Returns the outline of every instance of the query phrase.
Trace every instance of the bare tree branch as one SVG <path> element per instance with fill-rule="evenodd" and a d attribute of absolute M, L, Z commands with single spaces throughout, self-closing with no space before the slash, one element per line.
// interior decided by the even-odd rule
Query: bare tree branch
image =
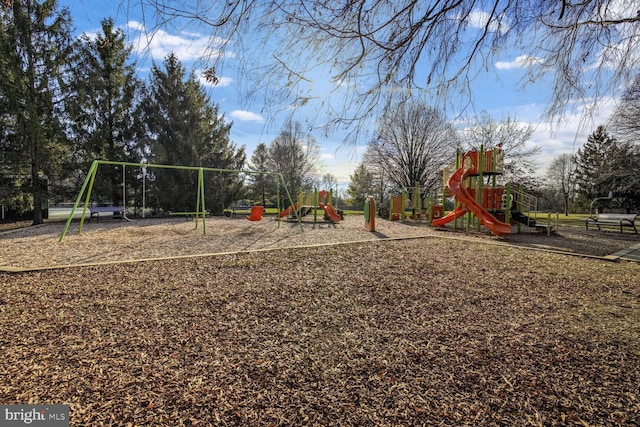
<path fill-rule="evenodd" d="M 579 100 L 592 102 L 594 108 L 601 97 L 615 95 L 620 87 L 627 86 L 640 62 L 640 14 L 635 0 L 585 0 L 580 2 L 536 0 L 442 0 L 437 2 L 373 0 L 356 1 L 330 0 L 231 0 L 222 2 L 196 1 L 189 3 L 173 0 L 139 0 L 140 4 L 153 6 L 166 25 L 178 19 L 189 19 L 210 30 L 212 40 L 218 40 L 210 49 L 233 49 L 240 71 L 240 79 L 247 81 L 249 97 L 265 91 L 263 103 L 270 106 L 291 106 L 293 102 L 305 102 L 319 95 L 309 76 L 314 72 L 327 77 L 329 88 L 323 88 L 319 107 L 325 114 L 315 125 L 329 130 L 353 126 L 354 136 L 369 125 L 383 109 L 393 104 L 395 93 L 417 91 L 431 97 L 439 108 L 447 108 L 460 114 L 473 103 L 472 82 L 480 75 L 494 70 L 494 64 L 507 48 L 518 50 L 533 59 L 526 64 L 525 86 L 551 80 L 553 94 L 547 106 L 547 118 L 558 120 Z M 202 61 L 220 71 L 226 55 L 209 55 L 204 51 Z"/>

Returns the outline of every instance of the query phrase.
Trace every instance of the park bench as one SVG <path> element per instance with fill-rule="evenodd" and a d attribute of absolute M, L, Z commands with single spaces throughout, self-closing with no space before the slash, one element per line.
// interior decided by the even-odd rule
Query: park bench
<path fill-rule="evenodd" d="M 629 227 L 633 228 L 634 232 L 638 234 L 635 224 L 635 220 L 638 214 L 625 214 L 606 213 L 602 214 L 599 214 L 594 217 L 588 217 L 586 220 L 586 227 L 588 231 L 590 224 L 597 226 L 599 231 L 601 226 L 619 226 L 621 234 L 623 231 L 623 227 Z"/>
<path fill-rule="evenodd" d="M 108 216 L 114 219 L 123 219 L 123 208 L 119 206 L 103 206 L 101 207 L 89 207 L 90 212 L 90 216 L 89 221 L 91 221 L 91 218 L 96 218 L 96 222 L 99 222 L 99 218 L 102 216 Z"/>
<path fill-rule="evenodd" d="M 239 205 L 235 206 L 231 206 L 231 218 L 233 218 L 238 214 L 250 214 L 251 212 L 252 206 L 250 205 Z"/>

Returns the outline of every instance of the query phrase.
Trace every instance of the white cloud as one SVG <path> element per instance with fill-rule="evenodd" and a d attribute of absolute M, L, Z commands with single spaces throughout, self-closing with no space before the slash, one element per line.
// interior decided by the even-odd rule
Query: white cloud
<path fill-rule="evenodd" d="M 201 34 L 188 32 L 183 32 L 176 34 L 171 34 L 161 29 L 157 29 L 150 31 L 141 23 L 137 21 L 128 21 L 127 28 L 139 34 L 130 37 L 135 49 L 138 54 L 148 53 L 153 59 L 158 60 L 162 59 L 171 53 L 174 53 L 180 61 L 193 61 L 204 57 L 213 58 L 223 54 L 214 47 L 221 44 L 222 40 L 218 39 L 212 40 L 209 36 L 205 36 Z M 228 57 L 235 56 L 232 52 L 224 54 Z"/>
<path fill-rule="evenodd" d="M 146 27 L 141 23 L 137 21 L 128 21 L 126 25 L 127 28 L 135 31 L 144 32 L 146 31 Z"/>
<path fill-rule="evenodd" d="M 498 18 L 494 17 L 492 18 L 490 14 L 479 10 L 475 10 L 470 13 L 468 17 L 467 22 L 470 26 L 474 28 L 483 29 L 488 26 L 489 30 L 493 32 L 497 32 L 504 33 L 509 29 L 509 25 L 505 22 L 506 18 L 504 16 Z"/>
<path fill-rule="evenodd" d="M 235 110 L 230 113 L 230 117 L 237 120 L 242 121 L 250 121 L 262 123 L 266 120 L 260 115 L 252 112 L 240 110 Z"/>
<path fill-rule="evenodd" d="M 213 87 L 226 87 L 231 85 L 233 81 L 234 80 L 228 77 L 220 77 L 218 78 L 218 82 L 214 84 L 206 79 L 199 71 L 195 74 L 200 74 L 199 81 L 202 86 Z"/>
<path fill-rule="evenodd" d="M 495 67 L 498 69 L 507 70 L 512 69 L 516 69 L 525 68 L 535 63 L 540 61 L 539 59 L 533 56 L 529 55 L 518 55 L 514 60 L 509 62 L 501 61 L 496 62 Z"/>
<path fill-rule="evenodd" d="M 612 0 L 607 4 L 606 4 L 604 9 L 603 18 L 613 20 L 622 19 L 632 17 L 637 13 L 637 0 Z"/>
<path fill-rule="evenodd" d="M 615 98 L 605 98 L 600 100 L 597 109 L 589 114 L 588 110 L 592 107 L 588 104 L 576 104 L 574 112 L 568 114 L 560 124 L 552 124 L 545 122 L 535 123 L 536 129 L 531 138 L 531 143 L 541 147 L 541 153 L 537 155 L 535 160 L 539 167 L 537 172 L 538 176 L 544 176 L 552 160 L 562 154 L 568 154 L 573 155 L 586 142 L 588 137 L 595 129 L 599 125 L 605 124 L 615 108 Z"/>

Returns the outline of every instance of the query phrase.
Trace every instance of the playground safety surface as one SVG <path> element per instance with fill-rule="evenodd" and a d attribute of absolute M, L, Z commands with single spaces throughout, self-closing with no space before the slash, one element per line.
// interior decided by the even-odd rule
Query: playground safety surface
<path fill-rule="evenodd" d="M 245 220 L 208 220 L 206 237 L 188 221 L 92 222 L 81 235 L 70 233 L 61 244 L 56 241 L 62 224 L 33 227 L 0 236 L 3 264 L 13 252 L 27 265 L 49 256 L 56 262 L 88 262 L 94 265 L 19 273 L 0 272 L 0 402 L 7 404 L 54 403 L 70 405 L 71 426 L 381 426 L 640 426 L 640 263 L 546 253 L 593 250 L 593 256 L 605 256 L 638 244 L 637 236 L 560 229 L 559 236 L 512 235 L 499 239 L 483 233 L 462 233 L 380 220 L 377 233 L 367 233 L 360 218 L 349 218 L 340 226 L 306 224 L 302 234 L 296 224 L 250 223 Z M 194 258 L 191 253 L 254 248 L 263 251 Z M 160 261 L 95 264 L 99 261 L 170 255 Z M 363 234 L 374 242 L 309 247 L 293 246 L 362 240 Z"/>
<path fill-rule="evenodd" d="M 421 221 L 406 220 L 401 222 L 377 219 L 375 233 L 364 230 L 364 222 L 361 216 L 348 216 L 340 224 L 303 222 L 303 232 L 297 222 L 278 222 L 268 217 L 259 222 L 221 217 L 207 218 L 205 223 L 176 218 L 150 219 L 135 221 L 108 221 L 84 223 L 82 234 L 78 234 L 78 222 L 74 222 L 62 242 L 58 242 L 64 224 L 52 221 L 41 226 L 21 228 L 0 233 L 0 270 L 15 271 L 98 264 L 212 255 L 226 253 L 293 248 L 307 246 L 341 244 L 352 242 L 435 237 L 508 245 L 536 250 L 603 258 L 615 261 L 619 260 L 640 261 L 639 235 L 609 231 L 585 230 L 581 227 L 562 226 L 557 234 L 549 235 L 531 232 L 515 233 L 498 237 L 492 236 L 485 231 L 472 230 L 468 232 L 447 228 L 434 228 Z"/>

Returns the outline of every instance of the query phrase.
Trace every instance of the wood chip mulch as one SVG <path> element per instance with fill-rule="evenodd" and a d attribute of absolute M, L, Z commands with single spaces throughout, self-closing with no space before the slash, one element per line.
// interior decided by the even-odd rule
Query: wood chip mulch
<path fill-rule="evenodd" d="M 427 237 L 302 248 L 286 247 L 291 228 L 271 230 L 269 246 L 279 242 L 280 250 L 90 266 L 20 273 L 0 273 L 0 402 L 7 404 L 69 404 L 72 426 L 341 425 L 397 426 L 401 425 L 640 426 L 640 264 L 628 262 L 621 263 L 528 250 L 519 246 L 526 244 L 569 248 L 568 237 L 534 236 L 498 239 L 478 233 L 463 240 L 441 238 L 453 235 L 452 231 L 420 230 Z M 101 247 L 103 256 L 114 260 L 117 253 L 138 252 L 140 246 L 164 246 L 162 253 L 187 253 L 183 241 L 198 249 L 217 249 L 213 221 L 205 239 L 176 229 L 169 239 L 137 228 L 132 238 L 122 235 L 123 226 L 101 225 L 52 248 L 79 248 L 85 259 L 98 260 L 100 252 L 90 252 L 85 240 Z M 3 258 L 10 244 L 18 255 L 26 246 L 41 257 L 38 233 L 49 232 L 45 228 L 1 235 Z M 232 236 L 240 247 L 261 247 L 264 241 L 244 222 Z M 346 225 L 307 231 L 302 244 L 317 243 L 322 235 L 350 234 Z M 408 225 L 381 223 L 378 237 L 407 233 Z M 637 237 L 624 238 L 610 247 L 637 244 Z M 49 254 L 67 262 L 80 259 Z M 118 235 L 122 242 L 107 246 Z"/>

